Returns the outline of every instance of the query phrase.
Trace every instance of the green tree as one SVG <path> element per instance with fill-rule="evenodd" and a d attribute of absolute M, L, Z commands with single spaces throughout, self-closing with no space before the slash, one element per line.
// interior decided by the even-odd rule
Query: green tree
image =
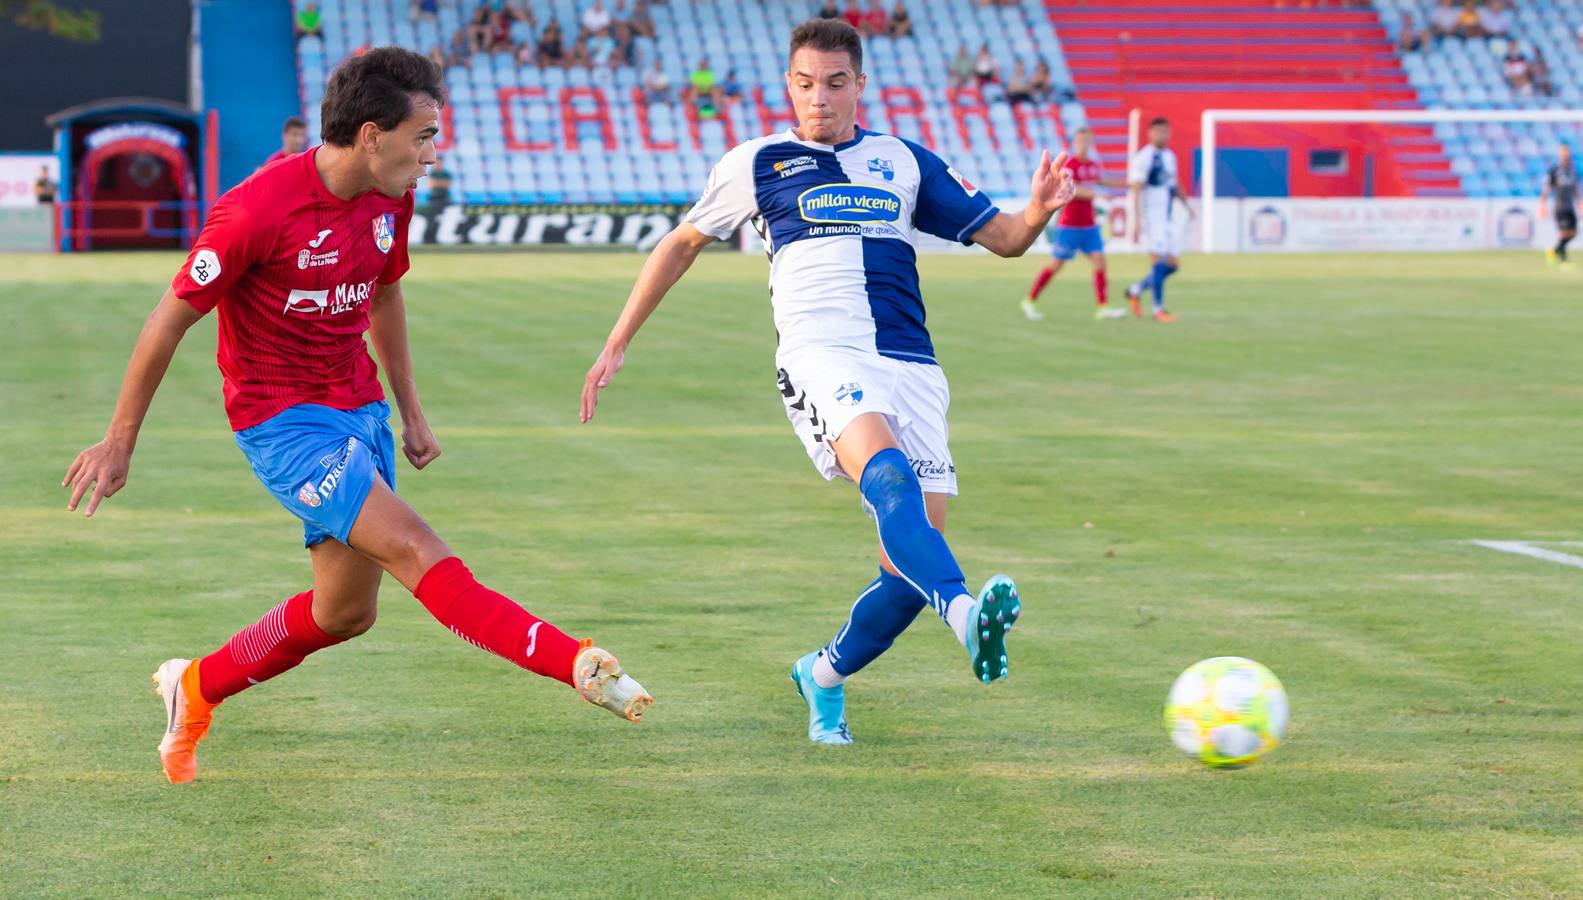
<path fill-rule="evenodd" d="M 89 9 L 70 10 L 62 7 L 53 0 L 0 0 L 0 17 L 11 16 L 19 26 L 43 32 L 69 40 L 88 43 L 97 42 L 101 39 L 101 16 L 97 10 Z"/>

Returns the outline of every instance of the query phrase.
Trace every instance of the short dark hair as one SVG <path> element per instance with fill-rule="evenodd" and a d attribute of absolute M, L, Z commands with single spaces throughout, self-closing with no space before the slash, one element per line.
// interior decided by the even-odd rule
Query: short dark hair
<path fill-rule="evenodd" d="M 306 122 L 301 117 L 293 115 L 286 118 L 283 123 L 282 128 L 282 132 L 297 128 L 306 129 Z"/>
<path fill-rule="evenodd" d="M 1158 126 L 1169 126 L 1169 120 L 1162 116 L 1160 116 L 1152 119 L 1148 127 L 1152 128 Z"/>
<path fill-rule="evenodd" d="M 370 121 L 383 130 L 393 130 L 412 113 L 412 94 L 425 93 L 442 105 L 445 101 L 442 69 L 428 57 L 403 48 L 391 46 L 377 48 L 343 62 L 332 72 L 326 87 L 321 107 L 321 141 L 334 146 L 353 146 L 362 125 Z"/>
<path fill-rule="evenodd" d="M 848 53 L 855 73 L 862 73 L 862 48 L 861 37 L 856 29 L 843 20 L 817 18 L 805 22 L 794 29 L 791 36 L 788 60 L 800 49 L 804 47 L 826 52 L 843 51 Z"/>

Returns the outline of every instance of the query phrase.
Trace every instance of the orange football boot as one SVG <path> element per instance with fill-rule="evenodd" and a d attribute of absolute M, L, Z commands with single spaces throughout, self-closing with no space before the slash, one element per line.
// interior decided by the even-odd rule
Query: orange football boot
<path fill-rule="evenodd" d="M 1153 316 L 1154 320 L 1161 323 L 1173 323 L 1178 321 L 1177 317 L 1163 309 L 1155 311 Z"/>
<path fill-rule="evenodd" d="M 196 773 L 196 744 L 206 737 L 211 723 L 212 712 L 217 703 L 212 704 L 204 699 L 199 689 L 197 664 L 189 659 L 175 658 L 163 663 L 150 679 L 156 684 L 155 692 L 165 704 L 167 713 L 167 726 L 159 748 L 160 759 L 168 780 L 174 785 L 194 781 Z"/>

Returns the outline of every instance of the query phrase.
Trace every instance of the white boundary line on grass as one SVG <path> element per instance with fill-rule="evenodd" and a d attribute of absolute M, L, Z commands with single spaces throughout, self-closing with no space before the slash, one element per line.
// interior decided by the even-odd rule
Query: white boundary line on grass
<path fill-rule="evenodd" d="M 1515 541 L 1472 540 L 1470 543 L 1497 551 L 1535 558 L 1576 568 L 1583 569 L 1583 557 L 1550 550 L 1535 546 L 1531 542 Z M 1556 542 L 1571 545 L 1577 542 Z"/>

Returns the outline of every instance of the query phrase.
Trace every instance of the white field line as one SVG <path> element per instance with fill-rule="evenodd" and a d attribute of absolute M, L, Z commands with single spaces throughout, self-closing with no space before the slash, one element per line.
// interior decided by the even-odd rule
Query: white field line
<path fill-rule="evenodd" d="M 1536 546 L 1529 542 L 1511 541 L 1474 540 L 1469 543 L 1497 551 L 1535 558 L 1576 568 L 1583 569 L 1583 557 L 1546 549 Z M 1572 545 L 1577 542 L 1554 542 Z"/>

